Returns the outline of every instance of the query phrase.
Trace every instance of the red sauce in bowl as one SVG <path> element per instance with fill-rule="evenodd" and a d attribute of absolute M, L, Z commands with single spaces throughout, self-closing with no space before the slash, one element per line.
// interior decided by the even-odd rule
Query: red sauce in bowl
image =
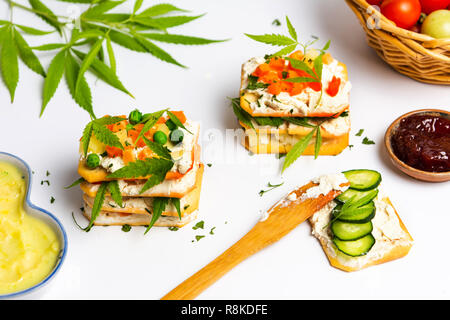
<path fill-rule="evenodd" d="M 410 166 L 423 171 L 434 172 L 445 172 L 450 171 L 450 120 L 439 116 L 429 115 L 412 115 L 401 120 L 397 128 L 391 138 L 391 143 L 393 151 L 398 158 L 405 163 Z"/>

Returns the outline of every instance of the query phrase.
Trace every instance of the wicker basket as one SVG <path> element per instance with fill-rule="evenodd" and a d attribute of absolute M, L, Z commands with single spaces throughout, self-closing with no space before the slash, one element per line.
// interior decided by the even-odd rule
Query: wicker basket
<path fill-rule="evenodd" d="M 368 44 L 376 51 L 379 56 L 396 70 L 401 73 L 421 82 L 450 85 L 450 39 L 436 39 L 426 35 L 410 31 L 396 27 L 394 23 L 389 20 L 371 6 L 364 0 L 345 0 L 349 6 L 358 18 L 367 35 Z"/>

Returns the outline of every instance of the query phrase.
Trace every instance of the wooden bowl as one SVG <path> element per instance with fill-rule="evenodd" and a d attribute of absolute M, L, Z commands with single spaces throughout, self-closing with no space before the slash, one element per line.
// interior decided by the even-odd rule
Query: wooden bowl
<path fill-rule="evenodd" d="M 415 168 L 408 165 L 402 161 L 394 154 L 393 149 L 391 143 L 391 138 L 395 131 L 398 127 L 401 120 L 410 116 L 415 115 L 431 115 L 435 116 L 437 115 L 445 118 L 450 120 L 450 112 L 448 111 L 436 109 L 422 109 L 407 113 L 403 115 L 398 118 L 390 125 L 385 134 L 384 140 L 387 151 L 390 157 L 392 162 L 396 168 L 400 170 L 406 174 L 416 179 L 429 182 L 441 182 L 450 181 L 450 171 L 446 172 L 433 172 L 423 171 Z"/>

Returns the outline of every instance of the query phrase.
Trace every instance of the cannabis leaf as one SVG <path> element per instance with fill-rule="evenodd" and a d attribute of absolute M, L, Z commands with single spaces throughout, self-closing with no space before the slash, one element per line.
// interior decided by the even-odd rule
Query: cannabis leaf
<path fill-rule="evenodd" d="M 239 121 L 248 127 L 254 129 L 254 126 L 251 120 L 253 120 L 252 119 L 251 115 L 241 108 L 240 103 L 240 98 L 232 98 L 231 101 L 232 107 L 235 114 Z"/>
<path fill-rule="evenodd" d="M 108 188 L 109 182 L 102 182 L 102 183 L 98 189 L 97 193 L 95 197 L 93 207 L 92 206 L 90 221 L 87 227 L 83 229 L 84 231 L 89 232 L 91 229 L 100 212 L 103 205 L 105 199 L 106 189 Z"/>
<path fill-rule="evenodd" d="M 16 46 L 14 42 L 14 29 L 10 26 L 8 26 L 3 28 L 0 32 L 2 33 L 1 37 L 3 38 L 2 42 L 1 57 L 1 64 L 2 76 L 5 83 L 10 93 L 11 98 L 11 102 L 13 102 L 16 88 L 18 83 L 19 77 L 18 56 L 18 52 Z"/>
<path fill-rule="evenodd" d="M 123 207 L 123 201 L 121 193 L 118 182 L 117 180 L 113 180 L 108 183 L 108 190 L 110 193 L 112 199 L 121 207 Z"/>
<path fill-rule="evenodd" d="M 311 132 L 307 135 L 298 141 L 287 154 L 285 158 L 285 160 L 283 164 L 282 171 L 283 172 L 294 162 L 298 159 L 308 146 L 313 137 L 314 134 L 316 130 L 311 130 Z"/>
<path fill-rule="evenodd" d="M 47 72 L 47 76 L 44 83 L 43 94 L 43 100 L 41 108 L 40 116 L 42 116 L 45 109 L 50 100 L 53 96 L 59 84 L 64 72 L 64 68 L 61 66 L 64 66 L 66 53 L 66 49 L 63 49 L 54 57 Z"/>
<path fill-rule="evenodd" d="M 150 213 L 151 215 L 151 221 L 146 230 L 144 234 L 148 233 L 155 223 L 160 217 L 164 211 L 169 201 L 169 198 L 161 197 L 157 197 L 153 198 L 153 209 L 151 213 L 146 207 L 146 211 Z"/>
<path fill-rule="evenodd" d="M 90 140 L 93 134 L 95 135 L 98 140 L 106 144 L 106 145 L 113 146 L 123 149 L 117 136 L 113 134 L 110 130 L 105 127 L 104 126 L 116 123 L 125 120 L 120 117 L 104 117 L 97 119 L 93 120 L 87 124 L 83 131 L 83 134 L 81 140 L 83 151 L 84 156 L 87 156 Z"/>
<path fill-rule="evenodd" d="M 89 71 L 108 85 L 133 97 L 119 79 L 117 72 L 117 62 L 114 46 L 119 45 L 128 49 L 152 55 L 162 61 L 184 68 L 183 64 L 154 42 L 182 45 L 204 45 L 221 42 L 227 40 L 215 40 L 186 35 L 171 34 L 168 29 L 185 24 L 199 18 L 204 15 L 180 15 L 189 11 L 167 3 L 157 4 L 144 8 L 144 0 L 58 0 L 72 3 L 87 4 L 75 24 L 72 18 L 55 12 L 47 6 L 48 1 L 36 0 L 28 0 L 28 6 L 9 0 L 11 21 L 0 20 L 0 59 L 1 75 L 13 102 L 15 91 L 19 80 L 18 57 L 32 70 L 45 77 L 40 116 L 42 115 L 55 93 L 64 74 L 71 96 L 78 105 L 89 113 L 92 119 L 96 119 L 92 103 L 92 92 L 85 75 Z M 15 9 L 28 11 L 36 15 L 53 28 L 53 31 L 11 22 Z M 23 34 L 39 38 L 55 32 L 59 34 L 60 40 L 30 47 Z M 42 66 L 36 53 L 44 50 L 53 57 L 47 70 Z M 134 1 L 130 12 L 120 11 L 119 7 L 129 1 Z M 110 13 L 114 8 L 118 13 Z"/>
<path fill-rule="evenodd" d="M 173 205 L 174 205 L 176 209 L 180 220 L 182 219 L 180 204 L 180 199 L 178 198 L 171 198 L 170 200 Z"/>
<path fill-rule="evenodd" d="M 256 41 L 274 46 L 284 47 L 279 51 L 271 55 L 270 57 L 286 55 L 295 50 L 300 43 L 298 41 L 298 37 L 297 33 L 295 29 L 291 23 L 288 17 L 286 15 L 286 22 L 288 30 L 290 37 L 285 35 L 277 34 L 253 35 L 245 33 L 245 35 L 250 38 Z"/>

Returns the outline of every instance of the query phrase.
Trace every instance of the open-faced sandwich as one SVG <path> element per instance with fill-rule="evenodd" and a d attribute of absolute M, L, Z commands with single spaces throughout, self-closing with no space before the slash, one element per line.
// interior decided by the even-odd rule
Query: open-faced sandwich
<path fill-rule="evenodd" d="M 203 165 L 200 161 L 200 148 L 198 144 L 199 124 L 186 119 L 183 112 L 166 110 L 145 114 L 135 109 L 128 117 L 124 116 L 115 117 L 107 116 L 92 121 L 85 128 L 80 143 L 80 158 L 78 168 L 80 186 L 83 192 L 84 214 L 90 221 L 87 231 L 94 225 L 147 225 L 149 230 L 152 226 L 181 227 L 195 219 L 197 215 L 203 171 Z"/>
<path fill-rule="evenodd" d="M 320 242 L 323 249 L 326 254 L 331 265 L 345 271 L 356 271 L 374 265 L 379 264 L 406 256 L 413 244 L 413 240 L 393 206 L 389 198 L 379 193 L 378 186 L 381 181 L 381 175 L 377 171 L 369 170 L 351 170 L 342 173 L 342 181 L 346 180 L 350 183 L 349 188 L 320 210 L 316 212 L 309 220 L 312 227 L 312 233 Z M 325 188 L 329 182 L 326 175 L 318 179 L 319 186 L 308 190 L 307 197 L 314 197 L 321 193 L 321 189 Z"/>
<path fill-rule="evenodd" d="M 246 35 L 257 41 L 273 45 L 286 46 L 275 54 L 252 58 L 243 64 L 241 74 L 240 97 L 232 100 L 233 109 L 245 133 L 242 142 L 245 147 L 254 153 L 272 153 L 285 154 L 291 151 L 296 154 L 296 158 L 300 155 L 337 155 L 349 145 L 350 120 L 349 113 L 349 95 L 351 88 L 346 66 L 327 52 L 330 41 L 321 50 L 307 49 L 315 40 L 304 45 L 298 43 L 296 33 L 288 18 L 286 20 L 292 40 L 282 35 Z M 303 47 L 302 51 L 293 51 L 299 45 Z"/>

